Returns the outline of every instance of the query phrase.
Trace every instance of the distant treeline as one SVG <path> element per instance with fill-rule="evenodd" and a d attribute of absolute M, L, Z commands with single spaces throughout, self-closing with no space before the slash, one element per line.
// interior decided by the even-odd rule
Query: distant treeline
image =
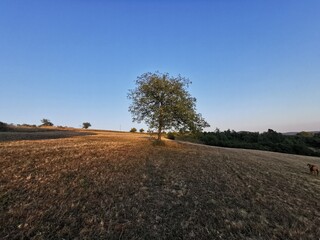
<path fill-rule="evenodd" d="M 299 134 L 292 136 L 287 136 L 270 129 L 266 132 L 261 133 L 257 132 L 237 132 L 228 130 L 226 131 L 221 131 L 218 129 L 213 132 L 205 132 L 196 134 L 196 139 L 202 143 L 209 145 L 234 148 L 238 148 L 253 149 L 270 151 L 294 154 L 302 155 L 315 156 L 320 156 L 320 133 L 315 133 L 315 134 L 303 132 Z"/>

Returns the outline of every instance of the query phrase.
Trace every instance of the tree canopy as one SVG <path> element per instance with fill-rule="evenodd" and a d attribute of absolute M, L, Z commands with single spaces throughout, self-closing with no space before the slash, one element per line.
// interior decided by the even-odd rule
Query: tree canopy
<path fill-rule="evenodd" d="M 39 126 L 53 126 L 53 123 L 48 119 L 43 119 L 41 120 L 42 124 Z"/>
<path fill-rule="evenodd" d="M 130 132 L 134 133 L 137 132 L 137 129 L 133 127 L 133 128 L 130 129 Z"/>
<path fill-rule="evenodd" d="M 190 80 L 180 76 L 175 77 L 171 76 L 167 73 L 161 73 L 157 72 L 153 73 L 147 72 L 136 78 L 136 88 L 129 91 L 128 98 L 133 101 L 128 110 L 132 113 L 133 120 L 139 123 L 143 121 L 148 125 L 150 129 L 157 129 L 158 135 L 158 140 L 161 140 L 161 131 L 174 129 L 178 130 L 201 131 L 204 127 L 208 127 L 209 125 L 200 114 L 196 113 L 196 99 L 190 95 L 186 89 L 191 84 Z"/>
<path fill-rule="evenodd" d="M 312 156 L 320 156 L 320 135 L 313 134 L 313 136 L 307 135 L 295 134 L 297 135 L 285 135 L 277 132 L 269 128 L 268 131 L 262 133 L 256 132 L 251 132 L 243 131 L 237 132 L 228 130 L 224 131 L 217 130 L 214 132 L 204 132 L 196 135 L 196 140 L 208 145 L 239 148 L 254 149 L 263 150 L 286 153 L 295 154 L 307 155 Z"/>

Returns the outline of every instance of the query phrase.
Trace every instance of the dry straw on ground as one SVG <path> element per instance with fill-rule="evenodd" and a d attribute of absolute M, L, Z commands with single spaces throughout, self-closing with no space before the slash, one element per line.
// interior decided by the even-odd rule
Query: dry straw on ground
<path fill-rule="evenodd" d="M 67 138 L 39 140 L 0 141 L 0 239 L 175 239 L 316 239 L 320 237 L 320 177 L 312 176 L 308 173 L 307 163 L 319 163 L 320 159 L 307 157 L 257 151 L 219 148 L 193 145 L 169 141 L 163 146 L 154 146 L 148 135 L 105 132 L 97 132 L 93 135 L 76 136 L 80 133 L 67 131 Z"/>

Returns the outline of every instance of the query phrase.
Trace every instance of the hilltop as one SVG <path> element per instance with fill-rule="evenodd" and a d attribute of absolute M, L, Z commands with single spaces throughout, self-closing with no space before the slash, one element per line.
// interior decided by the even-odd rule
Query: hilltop
<path fill-rule="evenodd" d="M 95 239 L 99 238 L 118 239 L 254 239 L 314 239 L 320 236 L 320 204 L 320 177 L 310 175 L 306 163 L 314 163 L 320 165 L 320 158 L 251 150 L 235 149 L 188 144 L 166 140 L 164 146 L 155 146 L 150 135 L 101 131 L 68 130 L 49 131 L 46 136 L 55 135 L 54 139 L 43 139 L 29 140 L 25 137 L 18 141 L 12 138 L 0 142 L 0 163 L 1 167 L 0 182 L 0 239 L 29 238 L 33 239 L 80 238 Z"/>

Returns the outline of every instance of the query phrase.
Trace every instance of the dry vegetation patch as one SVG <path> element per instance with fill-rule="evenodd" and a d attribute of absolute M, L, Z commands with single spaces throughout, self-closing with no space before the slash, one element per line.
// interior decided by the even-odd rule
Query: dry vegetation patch
<path fill-rule="evenodd" d="M 235 239 L 315 239 L 320 236 L 320 178 L 308 174 L 307 162 L 320 163 L 319 158 L 313 158 L 249 150 L 229 149 L 193 145 L 167 141 L 164 147 L 153 145 L 147 135 L 104 132 L 95 131 L 95 135 L 76 136 L 65 138 L 45 140 L 0 142 L 0 239 L 32 238 L 37 239 L 77 238 L 96 239 L 206 239 L 210 238 Z"/>
<path fill-rule="evenodd" d="M 90 135 L 94 135 L 96 133 L 93 131 L 77 130 L 70 128 L 45 127 L 11 127 L 9 131 L 0 131 L 0 142 L 3 141 L 7 141 L 30 140 L 36 140 L 51 139 L 66 138 L 76 136 Z"/>

